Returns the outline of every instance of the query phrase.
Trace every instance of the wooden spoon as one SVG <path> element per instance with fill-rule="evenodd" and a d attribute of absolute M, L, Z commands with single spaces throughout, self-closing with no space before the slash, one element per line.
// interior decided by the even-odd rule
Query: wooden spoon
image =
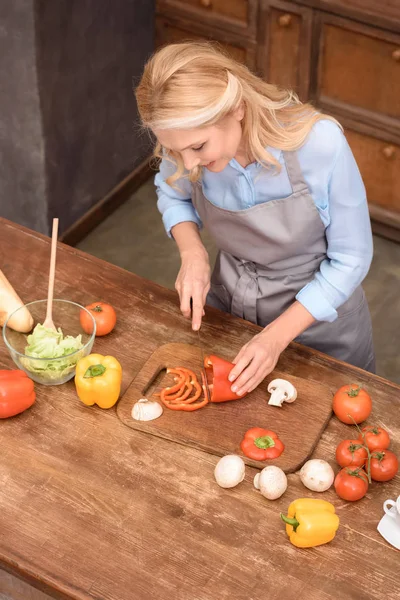
<path fill-rule="evenodd" d="M 55 270 L 56 258 L 57 243 L 58 229 L 58 225 L 59 219 L 54 217 L 53 221 L 52 236 L 50 265 L 49 278 L 48 289 L 47 308 L 46 317 L 43 326 L 50 329 L 56 330 L 55 326 L 52 319 L 52 309 L 54 289 Z"/>

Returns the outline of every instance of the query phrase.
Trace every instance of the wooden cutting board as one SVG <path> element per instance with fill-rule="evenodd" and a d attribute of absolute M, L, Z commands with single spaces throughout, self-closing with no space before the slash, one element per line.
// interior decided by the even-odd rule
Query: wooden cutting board
<path fill-rule="evenodd" d="M 268 404 L 269 394 L 267 390 L 269 382 L 276 378 L 287 378 L 284 373 L 275 370 L 261 383 L 259 387 L 244 398 L 219 404 L 211 403 L 194 412 L 174 411 L 164 407 L 164 413 L 157 419 L 149 422 L 135 421 L 131 415 L 132 407 L 138 399 L 145 397 L 151 400 L 160 400 L 154 394 L 163 387 L 172 384 L 172 376 L 166 374 L 166 367 L 185 366 L 195 371 L 200 382 L 200 369 L 202 365 L 202 355 L 199 346 L 177 343 L 171 343 L 159 347 L 148 359 L 117 405 L 117 413 L 121 421 L 131 428 L 202 450 L 215 455 L 240 454 L 246 464 L 260 468 L 273 464 L 278 466 L 288 473 L 297 471 L 311 455 L 332 414 L 332 403 L 333 393 L 329 386 L 317 381 L 290 376 L 290 380 L 297 389 L 298 395 L 297 400 L 290 404 L 284 403 L 282 408 L 272 406 Z M 280 458 L 263 462 L 252 460 L 242 455 L 240 444 L 244 434 L 250 427 L 261 427 L 275 431 L 286 446 Z"/>

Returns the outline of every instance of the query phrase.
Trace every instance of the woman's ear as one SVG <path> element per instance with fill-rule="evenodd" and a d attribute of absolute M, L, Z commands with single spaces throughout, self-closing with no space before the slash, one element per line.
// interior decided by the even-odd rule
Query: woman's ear
<path fill-rule="evenodd" d="M 233 111 L 233 115 L 236 120 L 238 121 L 242 121 L 244 117 L 245 113 L 245 109 L 244 104 L 245 103 L 241 102 L 238 108 L 237 108 Z"/>

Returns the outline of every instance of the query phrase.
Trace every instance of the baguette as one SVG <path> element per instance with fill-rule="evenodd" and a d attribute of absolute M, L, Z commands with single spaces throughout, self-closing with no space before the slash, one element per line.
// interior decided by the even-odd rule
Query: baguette
<path fill-rule="evenodd" d="M 33 319 L 28 309 L 24 307 L 24 304 L 2 271 L 0 269 L 0 326 L 4 326 L 7 319 L 13 312 L 19 308 L 22 309 L 8 322 L 8 326 L 18 332 L 25 333 L 31 331 L 34 323 Z"/>

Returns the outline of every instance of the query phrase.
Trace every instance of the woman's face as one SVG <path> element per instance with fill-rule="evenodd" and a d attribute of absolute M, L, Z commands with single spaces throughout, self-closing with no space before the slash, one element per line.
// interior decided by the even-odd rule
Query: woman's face
<path fill-rule="evenodd" d="M 243 111 L 239 109 L 220 120 L 217 124 L 206 127 L 191 129 L 179 129 L 161 130 L 155 129 L 154 133 L 160 143 L 166 150 L 170 150 L 180 154 L 184 163 L 185 168 L 189 171 L 198 166 L 202 166 L 213 172 L 220 172 L 226 167 L 230 160 L 240 152 L 240 145 L 242 138 L 241 120 L 243 119 Z"/>

